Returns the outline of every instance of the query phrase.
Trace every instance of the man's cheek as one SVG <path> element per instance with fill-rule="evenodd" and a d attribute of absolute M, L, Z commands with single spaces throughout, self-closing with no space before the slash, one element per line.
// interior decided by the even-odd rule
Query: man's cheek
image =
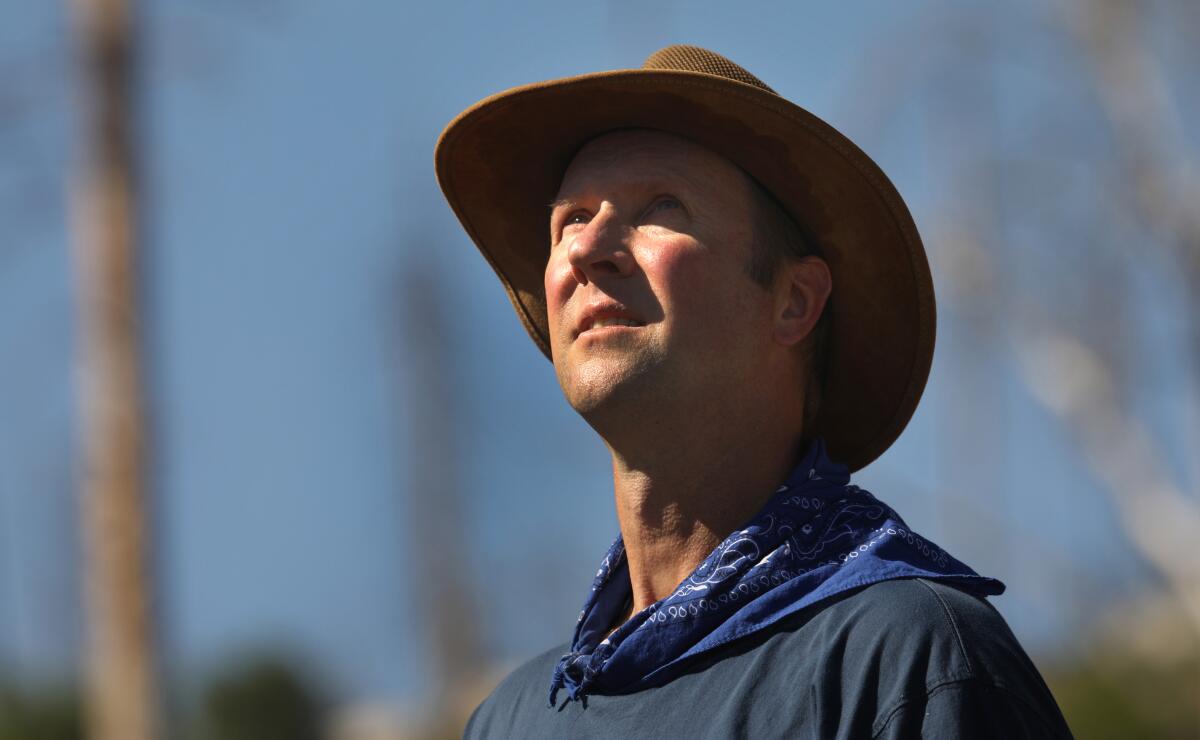
<path fill-rule="evenodd" d="M 715 274 L 697 259 L 685 257 L 675 257 L 664 260 L 660 274 L 661 291 L 664 301 L 675 307 L 676 312 L 686 310 L 690 313 L 697 311 L 705 311 L 715 307 L 725 300 L 721 285 L 722 277 Z"/>
<path fill-rule="evenodd" d="M 570 289 L 564 280 L 569 276 L 564 274 L 562 266 L 553 262 L 548 265 L 545 275 L 544 284 L 546 299 L 547 320 L 552 334 L 554 333 L 559 322 L 563 307 L 570 294 Z"/>
<path fill-rule="evenodd" d="M 642 268 L 658 293 L 668 295 L 695 291 L 703 286 L 704 273 L 702 261 L 698 256 L 685 250 L 675 249 L 663 249 L 643 257 Z"/>
<path fill-rule="evenodd" d="M 559 333 L 559 328 L 562 315 L 562 311 L 557 300 L 553 297 L 547 294 L 547 319 L 548 329 L 551 339 L 553 345 L 553 340 Z"/>

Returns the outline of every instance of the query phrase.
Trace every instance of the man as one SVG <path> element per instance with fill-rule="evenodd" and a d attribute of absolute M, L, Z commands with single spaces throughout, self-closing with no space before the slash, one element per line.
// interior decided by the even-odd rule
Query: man
<path fill-rule="evenodd" d="M 1004 590 L 910 530 L 892 509 L 849 482 L 849 474 L 879 456 L 899 434 L 918 402 L 933 354 L 934 302 L 926 259 L 910 215 L 882 172 L 847 139 L 727 59 L 696 47 L 670 47 L 651 56 L 642 69 L 588 75 L 518 88 L 482 101 L 452 122 L 437 145 L 437 170 L 447 200 L 498 273 L 533 340 L 551 357 L 564 395 L 610 449 L 620 536 L 602 563 L 570 643 L 538 657 L 509 676 L 473 715 L 465 735 L 490 738 L 753 737 L 1066 737 L 1070 734 L 1042 679 L 986 596 Z"/>

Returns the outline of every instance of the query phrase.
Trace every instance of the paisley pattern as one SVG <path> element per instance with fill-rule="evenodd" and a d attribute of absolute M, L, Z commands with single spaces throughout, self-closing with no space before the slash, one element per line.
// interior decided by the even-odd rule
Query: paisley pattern
<path fill-rule="evenodd" d="M 982 576 L 908 528 L 896 512 L 866 491 L 850 483 L 847 468 L 828 460 L 822 440 L 815 440 L 785 484 L 747 525 L 732 533 L 669 596 L 639 612 L 606 638 L 605 633 L 628 607 L 632 594 L 623 542 L 619 535 L 602 562 L 577 623 L 571 649 L 555 667 L 548 700 L 554 706 L 559 689 L 566 689 L 570 700 L 585 700 L 588 694 L 622 693 L 666 682 L 679 673 L 687 660 L 769 626 L 795 612 L 853 588 L 896 578 L 921 577 L 949 582 L 982 595 L 1002 594 L 1004 584 Z"/>

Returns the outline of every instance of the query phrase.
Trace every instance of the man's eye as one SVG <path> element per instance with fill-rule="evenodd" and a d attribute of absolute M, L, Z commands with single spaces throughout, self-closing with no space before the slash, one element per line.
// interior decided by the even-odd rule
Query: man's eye
<path fill-rule="evenodd" d="M 652 203 L 646 211 L 644 215 L 649 216 L 664 211 L 682 209 L 682 205 L 677 199 L 667 196 L 659 198 Z"/>
<path fill-rule="evenodd" d="M 586 224 L 590 219 L 589 214 L 583 211 L 577 211 L 569 215 L 568 215 L 564 222 L 564 226 L 576 224 Z"/>

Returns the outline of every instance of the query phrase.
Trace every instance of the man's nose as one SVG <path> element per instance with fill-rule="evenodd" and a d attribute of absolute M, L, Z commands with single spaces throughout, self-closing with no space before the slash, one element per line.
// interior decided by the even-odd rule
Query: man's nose
<path fill-rule="evenodd" d="M 574 277 L 581 286 L 593 281 L 613 277 L 628 277 L 634 270 L 634 261 L 625 239 L 628 230 L 611 210 L 603 209 L 585 227 L 577 232 L 567 250 L 567 255 Z"/>

